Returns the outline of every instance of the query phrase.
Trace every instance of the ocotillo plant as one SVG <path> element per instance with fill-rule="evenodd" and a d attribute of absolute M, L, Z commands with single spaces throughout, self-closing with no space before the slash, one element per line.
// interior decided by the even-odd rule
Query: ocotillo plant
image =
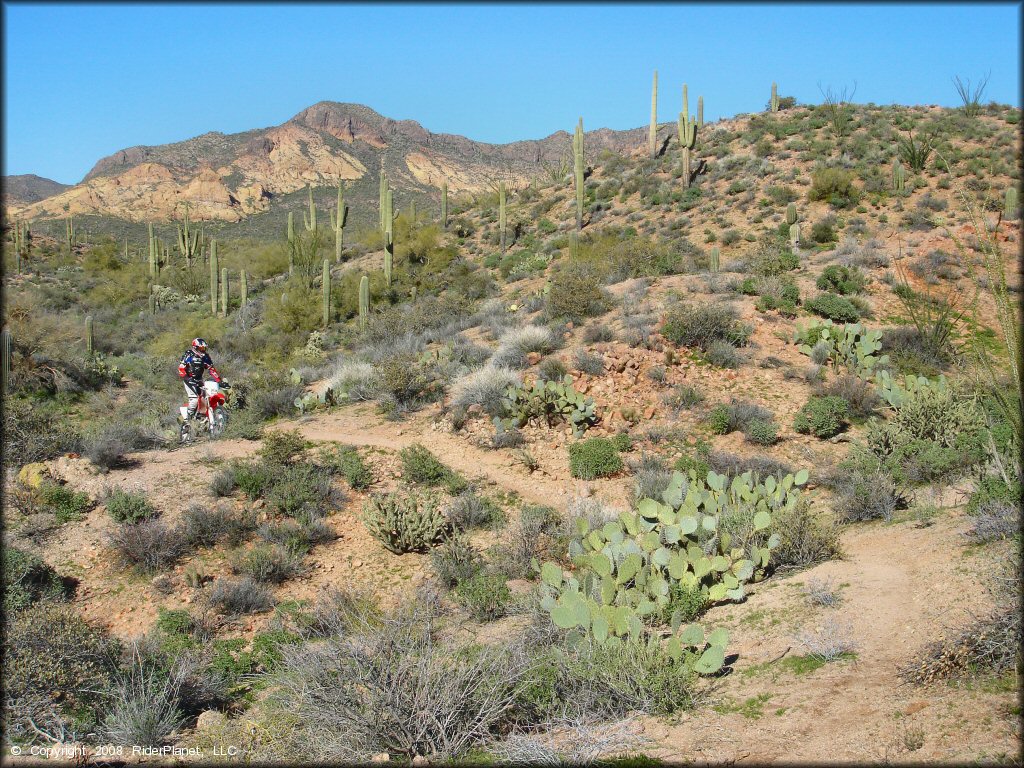
<path fill-rule="evenodd" d="M 443 180 L 441 188 L 441 220 L 442 228 L 446 231 L 448 224 L 448 185 L 446 180 Z"/>
<path fill-rule="evenodd" d="M 710 272 L 720 272 L 720 249 L 718 246 L 714 246 L 711 250 L 709 264 Z"/>
<path fill-rule="evenodd" d="M 499 183 L 499 220 L 500 246 L 503 253 L 506 251 L 506 233 L 507 229 L 506 202 L 506 187 L 504 181 Z"/>
<path fill-rule="evenodd" d="M 697 117 L 697 124 L 698 128 L 703 127 L 704 123 L 704 105 L 703 96 L 698 96 Z"/>
<path fill-rule="evenodd" d="M 228 274 L 228 270 L 226 267 L 221 269 L 221 286 L 220 284 L 222 316 L 227 317 L 228 313 L 229 291 Z"/>
<path fill-rule="evenodd" d="M 779 112 L 779 99 L 777 90 L 777 86 L 776 82 L 772 82 L 771 91 L 770 108 L 771 112 Z"/>
<path fill-rule="evenodd" d="M 657 134 L 657 70 L 655 69 L 653 77 L 651 104 L 651 115 L 648 140 L 649 157 L 654 158 L 656 154 Z"/>
<path fill-rule="evenodd" d="M 797 221 L 798 216 L 797 209 L 795 203 L 792 202 L 788 204 L 786 212 L 786 221 L 790 226 L 794 225 Z"/>
<path fill-rule="evenodd" d="M 303 214 L 303 219 L 306 230 L 311 232 L 317 230 L 317 213 L 310 184 L 307 184 L 309 211 L 308 217 L 305 211 Z"/>
<path fill-rule="evenodd" d="M 577 230 L 581 230 L 583 225 L 584 189 L 585 160 L 583 122 L 580 116 L 575 132 L 573 142 L 575 191 L 576 197 L 576 208 Z"/>
<path fill-rule="evenodd" d="M 217 315 L 218 281 L 219 270 L 218 266 L 217 241 L 213 238 L 210 245 L 211 250 L 210 257 L 210 294 L 212 314 Z"/>
<path fill-rule="evenodd" d="M 89 357 L 92 357 L 94 353 L 94 328 L 92 315 L 85 317 L 85 340 L 86 352 Z"/>
<path fill-rule="evenodd" d="M 335 252 L 336 262 L 340 263 L 342 257 L 344 228 L 347 220 L 348 208 L 344 201 L 344 195 L 343 184 L 339 181 L 338 190 L 338 198 L 336 212 L 332 212 L 330 215 L 331 226 L 335 234 Z"/>
<path fill-rule="evenodd" d="M 896 192 L 903 193 L 905 190 L 905 170 L 900 160 L 897 158 L 893 165 L 892 172 L 893 187 Z"/>
<path fill-rule="evenodd" d="M 1006 189 L 1004 207 L 1004 217 L 1009 220 L 1015 219 L 1017 215 L 1018 205 L 1018 194 L 1016 186 L 1011 185 Z"/>
<path fill-rule="evenodd" d="M 247 272 L 243 268 L 240 272 L 240 305 L 243 309 L 248 304 L 248 289 Z"/>
<path fill-rule="evenodd" d="M 331 279 L 330 267 L 330 263 L 328 259 L 324 259 L 322 267 L 323 272 L 322 277 L 322 325 L 326 328 L 330 322 Z"/>
<path fill-rule="evenodd" d="M 2 381 L 0 385 L 5 394 L 8 390 L 11 372 L 13 352 L 12 336 L 8 328 L 4 328 L 0 334 L 0 355 L 2 355 Z"/>
<path fill-rule="evenodd" d="M 191 268 L 193 260 L 199 252 L 199 232 L 192 233 L 190 229 L 189 210 L 189 206 L 186 201 L 183 221 L 183 225 L 179 225 L 177 235 L 178 248 L 184 257 L 187 268 Z"/>
<path fill-rule="evenodd" d="M 361 330 L 365 330 L 368 324 L 369 302 L 369 276 L 363 275 L 360 280 L 359 289 L 359 325 Z"/>
<path fill-rule="evenodd" d="M 70 216 L 65 219 L 65 238 L 68 254 L 70 254 L 74 245 L 76 236 L 73 218 Z"/>

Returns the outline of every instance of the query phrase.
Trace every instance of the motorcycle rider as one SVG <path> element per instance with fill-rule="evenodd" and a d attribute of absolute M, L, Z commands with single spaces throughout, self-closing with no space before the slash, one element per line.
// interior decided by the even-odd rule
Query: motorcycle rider
<path fill-rule="evenodd" d="M 222 379 L 214 366 L 208 351 L 207 342 L 201 338 L 195 338 L 179 362 L 178 371 L 179 375 L 183 380 L 188 399 L 188 407 L 187 418 L 191 419 L 195 417 L 198 406 L 199 397 L 203 387 L 204 374 L 209 371 L 211 378 L 215 381 L 222 383 Z"/>

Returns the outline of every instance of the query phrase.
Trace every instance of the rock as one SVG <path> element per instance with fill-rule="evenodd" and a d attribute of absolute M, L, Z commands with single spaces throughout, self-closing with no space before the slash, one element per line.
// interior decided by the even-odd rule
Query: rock
<path fill-rule="evenodd" d="M 424 765 L 428 764 L 428 760 L 425 756 L 417 755 L 413 758 L 412 763 L 414 765 Z"/>
<path fill-rule="evenodd" d="M 155 577 L 151 580 L 151 586 L 158 592 L 164 594 L 169 594 L 174 588 L 174 582 L 167 574 L 162 574 Z"/>
<path fill-rule="evenodd" d="M 262 509 L 266 504 L 265 499 L 259 498 L 253 502 L 252 507 L 254 509 Z"/>
<path fill-rule="evenodd" d="M 653 418 L 656 412 L 656 408 L 654 406 L 650 406 L 646 408 L 643 415 L 645 420 L 649 420 Z"/>
<path fill-rule="evenodd" d="M 357 568 L 361 567 L 363 564 L 361 560 L 353 560 L 352 563 L 352 567 Z"/>
<path fill-rule="evenodd" d="M 592 488 L 588 482 L 582 485 L 580 491 L 580 495 L 585 498 L 592 497 L 594 492 Z"/>
<path fill-rule="evenodd" d="M 537 352 L 531 352 L 526 355 L 527 364 L 531 366 L 535 365 L 541 361 L 542 357 L 541 353 Z"/>
<path fill-rule="evenodd" d="M 375 763 L 390 762 L 390 756 L 388 752 L 383 752 L 374 755 L 371 759 L 371 763 Z"/>
<path fill-rule="evenodd" d="M 212 730 L 221 726 L 227 721 L 227 717 L 223 713 L 216 710 L 206 710 L 199 714 L 196 723 L 196 731 L 207 731 Z"/>

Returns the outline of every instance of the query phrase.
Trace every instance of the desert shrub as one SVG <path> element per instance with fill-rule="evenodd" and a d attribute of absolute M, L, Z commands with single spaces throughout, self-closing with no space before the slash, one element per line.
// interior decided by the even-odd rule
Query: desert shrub
<path fill-rule="evenodd" d="M 573 477 L 587 480 L 609 476 L 623 470 L 623 463 L 615 444 L 610 440 L 603 438 L 591 438 L 569 446 L 570 473 Z"/>
<path fill-rule="evenodd" d="M 894 328 L 884 329 L 882 337 L 882 352 L 886 353 L 895 367 L 902 373 L 914 375 L 934 376 L 949 365 L 953 357 L 953 349 L 948 345 L 937 345 L 935 336 L 927 336 L 914 326 L 899 326 Z"/>
<path fill-rule="evenodd" d="M 236 580 L 219 578 L 211 585 L 207 596 L 210 603 L 218 612 L 231 616 L 243 615 L 266 612 L 274 606 L 275 601 L 269 589 L 247 577 Z"/>
<path fill-rule="evenodd" d="M 113 490 L 105 502 L 108 514 L 118 523 L 136 523 L 157 515 L 157 511 L 142 493 L 126 491 L 118 487 Z"/>
<path fill-rule="evenodd" d="M 861 313 L 853 303 L 844 297 L 831 293 L 820 293 L 815 297 L 805 301 L 804 306 L 807 310 L 838 323 L 854 323 L 860 319 Z"/>
<path fill-rule="evenodd" d="M 969 514 L 976 515 L 986 505 L 998 504 L 1017 506 L 1021 503 L 1022 490 L 1020 481 L 1010 477 L 1010 485 L 999 475 L 985 475 L 978 480 L 974 490 L 969 497 L 966 510 Z"/>
<path fill-rule="evenodd" d="M 413 444 L 399 452 L 403 470 L 403 477 L 408 478 L 411 482 L 429 487 L 443 486 L 451 493 L 455 494 L 459 493 L 467 487 L 465 479 L 445 465 L 425 447 L 420 444 Z"/>
<path fill-rule="evenodd" d="M 236 463 L 233 467 L 236 484 L 245 494 L 248 498 L 254 500 L 260 498 L 273 486 L 277 474 L 281 468 L 268 462 L 255 461 L 247 463 Z"/>
<path fill-rule="evenodd" d="M 300 383 L 273 388 L 257 388 L 246 399 L 246 409 L 250 410 L 262 420 L 267 420 L 279 416 L 289 416 L 295 412 L 294 400 L 305 393 L 304 387 Z"/>
<path fill-rule="evenodd" d="M 184 536 L 189 547 L 213 546 L 218 543 L 223 542 L 233 546 L 244 540 L 255 528 L 253 514 L 237 513 L 215 506 L 211 507 L 201 503 L 192 503 L 184 512 L 182 523 Z"/>
<path fill-rule="evenodd" d="M 812 172 L 812 181 L 808 196 L 810 201 L 825 201 L 838 208 L 844 208 L 856 204 L 860 197 L 859 190 L 853 185 L 853 174 L 838 168 L 821 168 Z"/>
<path fill-rule="evenodd" d="M 527 357 L 529 353 L 547 354 L 553 351 L 555 344 L 550 330 L 541 326 L 529 325 L 519 328 L 513 328 L 504 332 L 498 340 L 498 347 L 490 363 L 497 368 L 524 368 L 528 365 Z"/>
<path fill-rule="evenodd" d="M 834 221 L 830 216 L 826 218 L 814 223 L 810 232 L 810 237 L 815 243 L 824 244 L 834 242 L 838 239 L 834 227 Z"/>
<path fill-rule="evenodd" d="M 917 392 L 892 413 L 888 422 L 870 427 L 867 437 L 868 444 L 874 454 L 882 458 L 892 455 L 901 449 L 921 448 L 917 441 L 929 442 L 962 454 L 964 467 L 978 463 L 984 456 L 983 445 L 987 444 L 984 416 L 974 400 L 957 392 L 952 388 L 926 388 Z"/>
<path fill-rule="evenodd" d="M 840 540 L 841 529 L 834 517 L 814 512 L 807 497 L 801 497 L 797 504 L 791 508 L 783 508 L 773 512 L 771 531 L 780 535 L 780 546 L 772 550 L 771 567 L 777 569 L 787 567 L 803 568 L 837 558 L 841 555 Z"/>
<path fill-rule="evenodd" d="M 827 384 L 818 387 L 815 392 L 819 396 L 840 398 L 848 404 L 850 416 L 863 418 L 874 414 L 876 410 L 882 403 L 873 384 L 855 375 L 849 374 L 844 374 L 835 378 Z"/>
<path fill-rule="evenodd" d="M 304 453 L 307 443 L 297 429 L 269 432 L 263 437 L 262 444 L 258 454 L 265 462 L 278 465 L 287 465 L 299 459 Z"/>
<path fill-rule="evenodd" d="M 370 487 L 374 481 L 373 473 L 355 447 L 344 445 L 336 445 L 331 448 L 322 450 L 318 458 L 321 464 L 334 474 L 340 474 L 353 490 L 364 490 Z"/>
<path fill-rule="evenodd" d="M 559 359 L 555 357 L 547 357 L 538 365 L 538 379 L 542 381 L 561 381 L 568 371 L 564 363 Z"/>
<path fill-rule="evenodd" d="M 282 553 L 271 553 L 271 557 L 283 561 L 285 568 L 293 567 L 296 573 L 301 563 L 301 555 L 308 552 L 313 545 L 336 538 L 333 529 L 320 518 L 309 518 L 302 522 L 289 519 L 276 523 L 266 523 L 260 526 L 257 532 L 261 539 L 284 549 Z M 288 562 L 289 557 L 293 562 Z"/>
<path fill-rule="evenodd" d="M 844 472 L 837 485 L 838 500 L 835 506 L 836 515 L 842 522 L 852 522 L 879 519 L 890 521 L 897 510 L 906 507 L 906 500 L 892 476 L 883 470 L 871 472 L 856 471 Z"/>
<path fill-rule="evenodd" d="M 281 733 L 279 748 L 287 752 L 315 741 L 322 753 L 343 761 L 364 762 L 382 751 L 403 760 L 428 754 L 441 761 L 457 758 L 481 743 L 506 717 L 535 664 L 522 647 L 503 643 L 481 646 L 453 646 L 437 642 L 433 625 L 436 608 L 404 605 L 375 624 L 358 619 L 354 631 L 313 644 L 285 646 L 279 674 L 272 680 L 276 693 L 268 703 L 270 719 L 290 723 Z"/>
<path fill-rule="evenodd" d="M 674 344 L 706 350 L 716 341 L 723 341 L 736 346 L 743 346 L 749 337 L 751 330 L 739 322 L 732 308 L 711 304 L 693 305 L 680 304 L 667 312 L 662 329 L 662 335 Z"/>
<path fill-rule="evenodd" d="M 57 524 L 78 520 L 93 507 L 93 503 L 87 493 L 73 491 L 69 486 L 55 483 L 43 483 L 39 490 L 39 495 L 43 503 L 53 511 Z"/>
<path fill-rule="evenodd" d="M 473 489 L 467 489 L 453 499 L 447 510 L 447 517 L 458 530 L 469 530 L 475 528 L 492 527 L 504 520 L 504 512 L 492 501 L 479 495 Z"/>
<path fill-rule="evenodd" d="M 734 369 L 740 367 L 742 359 L 733 345 L 724 341 L 715 341 L 710 345 L 705 353 L 705 358 L 710 364 L 720 368 Z"/>
<path fill-rule="evenodd" d="M 849 413 L 849 405 L 843 398 L 832 396 L 812 396 L 797 413 L 794 419 L 794 430 L 803 434 L 809 434 L 822 439 L 832 437 L 844 430 L 848 423 Z"/>
<path fill-rule="evenodd" d="M 41 737 L 40 729 L 55 739 L 63 734 L 84 736 L 92 709 L 101 703 L 98 693 L 106 688 L 110 679 L 114 645 L 102 630 L 85 622 L 73 607 L 49 601 L 44 601 L 7 616 L 4 643 L 4 718 L 5 740 L 34 742 Z"/>
<path fill-rule="evenodd" d="M 502 574 L 485 570 L 479 570 L 468 579 L 459 583 L 454 590 L 457 599 L 469 612 L 473 619 L 479 622 L 492 621 L 504 615 L 510 600 L 510 595 L 505 578 Z"/>
<path fill-rule="evenodd" d="M 41 559 L 35 555 L 13 546 L 4 546 L 3 566 L 4 606 L 6 611 L 20 610 L 44 599 L 56 600 L 64 596 L 65 588 L 61 579 L 53 569 Z"/>
<path fill-rule="evenodd" d="M 580 372 L 595 376 L 601 376 L 604 372 L 604 360 L 602 356 L 598 354 L 593 354 L 581 347 L 576 349 L 573 355 L 573 367 Z"/>
<path fill-rule="evenodd" d="M 708 598 L 697 588 L 688 586 L 678 581 L 673 581 L 669 588 L 669 602 L 657 613 L 652 615 L 662 625 L 669 624 L 675 615 L 683 624 L 693 622 L 703 614 L 709 603 Z"/>
<path fill-rule="evenodd" d="M 583 338 L 584 342 L 588 344 L 613 341 L 614 335 L 608 326 L 602 323 L 597 323 L 587 327 L 584 331 Z"/>
<path fill-rule="evenodd" d="M 119 422 L 105 425 L 92 435 L 86 436 L 83 440 L 83 452 L 94 465 L 103 469 L 111 469 L 121 464 L 125 453 L 150 447 L 157 441 L 137 425 Z"/>
<path fill-rule="evenodd" d="M 757 454 L 749 456 L 741 456 L 727 452 L 711 450 L 707 444 L 698 445 L 697 456 L 697 475 L 701 478 L 705 477 L 708 471 L 712 470 L 731 479 L 748 471 L 762 480 L 770 475 L 778 480 L 789 474 L 794 474 L 793 467 L 763 454 Z"/>
<path fill-rule="evenodd" d="M 301 572 L 302 568 L 302 554 L 284 546 L 256 545 L 234 558 L 232 564 L 232 571 L 258 582 L 279 584 Z"/>
<path fill-rule="evenodd" d="M 778 426 L 772 419 L 753 419 L 746 424 L 743 431 L 746 440 L 752 443 L 765 446 L 772 445 L 778 440 Z"/>
<path fill-rule="evenodd" d="M 733 399 L 729 404 L 720 404 L 710 411 L 706 421 L 714 434 L 727 434 L 736 430 L 746 432 L 752 422 L 758 421 L 767 422 L 772 420 L 772 413 L 759 405 Z"/>
<path fill-rule="evenodd" d="M 294 465 L 280 468 L 272 486 L 266 493 L 266 501 L 269 508 L 279 513 L 295 518 L 321 517 L 326 514 L 334 496 L 337 501 L 338 492 L 333 487 L 330 472 L 326 468 L 311 464 L 300 463 Z"/>
<path fill-rule="evenodd" d="M 599 273 L 587 264 L 572 263 L 559 270 L 553 277 L 547 299 L 546 312 L 550 317 L 561 318 L 578 323 L 590 317 L 602 314 L 609 308 L 610 302 L 601 285 Z"/>
<path fill-rule="evenodd" d="M 178 560 L 186 551 L 187 542 L 184 530 L 179 527 L 173 527 L 158 519 L 144 519 L 139 522 L 120 524 L 110 535 L 109 540 L 119 560 L 126 565 L 137 565 L 148 571 L 165 569 Z"/>
<path fill-rule="evenodd" d="M 859 268 L 842 266 L 833 264 L 826 267 L 822 274 L 817 279 L 816 286 L 821 290 L 843 295 L 862 292 L 866 283 L 866 277 Z"/>
<path fill-rule="evenodd" d="M 521 383 L 520 376 L 510 369 L 491 365 L 487 365 L 466 375 L 454 383 L 451 394 L 451 405 L 457 408 L 468 408 L 475 405 L 480 406 L 487 415 L 496 416 L 503 414 L 503 399 L 508 388 L 517 386 Z"/>
<path fill-rule="evenodd" d="M 381 383 L 381 389 L 377 400 L 386 413 L 399 414 L 418 408 L 423 404 L 434 400 L 442 390 L 436 371 L 420 363 L 414 355 L 403 353 L 389 355 L 378 362 L 376 367 Z"/>
<path fill-rule="evenodd" d="M 773 236 L 766 236 L 760 240 L 749 260 L 748 271 L 755 276 L 766 277 L 775 276 L 796 269 L 800 266 L 799 256 L 793 253 L 790 249 L 789 243 Z"/>
<path fill-rule="evenodd" d="M 556 533 L 560 522 L 558 514 L 550 507 L 532 505 L 523 507 L 517 523 L 505 531 L 502 542 L 495 550 L 493 560 L 495 568 L 511 579 L 530 579 L 536 576 L 531 563 L 535 559 L 540 560 L 553 544 L 552 538 Z"/>
<path fill-rule="evenodd" d="M 233 466 L 229 466 L 221 469 L 216 472 L 211 479 L 211 491 L 215 496 L 220 498 L 230 496 L 233 492 L 237 485 L 236 481 L 235 470 Z"/>
<path fill-rule="evenodd" d="M 689 409 L 703 402 L 705 398 L 703 394 L 697 389 L 691 385 L 683 384 L 676 386 L 662 397 L 663 402 L 671 408 L 677 413 L 685 409 Z"/>
<path fill-rule="evenodd" d="M 119 746 L 145 745 L 158 747 L 165 745 L 184 722 L 185 718 L 179 707 L 179 698 L 182 681 L 181 667 L 176 665 L 169 676 L 145 661 L 136 648 L 130 655 L 128 663 L 115 674 L 101 730 L 104 741 Z"/>
<path fill-rule="evenodd" d="M 378 373 L 370 363 L 351 360 L 346 360 L 338 365 L 328 383 L 335 392 L 344 395 L 346 399 L 352 402 L 374 400 L 378 395 L 381 389 L 382 383 Z"/>
<path fill-rule="evenodd" d="M 433 549 L 430 556 L 431 566 L 441 585 L 447 589 L 451 589 L 471 578 L 482 569 L 483 565 L 482 557 L 465 535 L 458 533 L 447 538 L 442 545 Z"/>
<path fill-rule="evenodd" d="M 422 552 L 441 542 L 450 529 L 450 524 L 442 513 L 436 500 L 429 497 L 406 496 L 395 493 L 374 495 L 364 507 L 363 521 L 368 531 L 390 551 L 399 554 L 410 552 Z"/>

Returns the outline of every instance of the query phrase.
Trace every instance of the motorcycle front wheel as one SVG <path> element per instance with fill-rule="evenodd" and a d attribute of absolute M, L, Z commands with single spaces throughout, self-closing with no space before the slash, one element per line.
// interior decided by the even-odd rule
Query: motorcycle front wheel
<path fill-rule="evenodd" d="M 221 436 L 226 426 L 227 419 L 227 415 L 224 408 L 218 408 L 214 410 L 210 424 L 210 435 L 215 438 Z"/>

